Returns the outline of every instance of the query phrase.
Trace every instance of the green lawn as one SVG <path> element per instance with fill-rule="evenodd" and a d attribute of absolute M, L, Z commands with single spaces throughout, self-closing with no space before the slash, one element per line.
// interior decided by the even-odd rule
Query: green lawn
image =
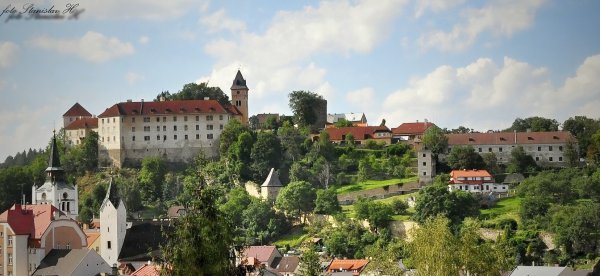
<path fill-rule="evenodd" d="M 285 235 L 281 237 L 276 241 L 272 243 L 278 247 L 285 247 L 287 244 L 290 248 L 294 248 L 299 247 L 304 240 L 309 237 L 309 235 L 307 231 L 300 227 L 301 228 L 294 228 L 292 231 Z"/>
<path fill-rule="evenodd" d="M 521 198 L 517 197 L 506 198 L 500 199 L 494 207 L 487 209 L 482 209 L 481 212 L 482 217 L 487 217 L 489 223 L 497 222 L 503 219 L 513 219 L 520 224 L 521 222 L 519 215 L 519 210 L 520 206 Z"/>
<path fill-rule="evenodd" d="M 378 188 L 390 185 L 398 184 L 400 183 L 405 184 L 403 183 L 418 182 L 418 177 L 416 176 L 400 179 L 378 180 L 370 180 L 353 184 L 345 185 L 337 188 L 336 191 L 339 194 L 344 194 L 356 191 L 366 190 Z"/>

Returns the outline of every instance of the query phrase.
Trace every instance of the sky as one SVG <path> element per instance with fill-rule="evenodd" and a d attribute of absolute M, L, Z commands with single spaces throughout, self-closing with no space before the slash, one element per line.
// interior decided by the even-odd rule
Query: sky
<path fill-rule="evenodd" d="M 261 113 L 291 114 L 287 96 L 291 91 L 306 90 L 318 93 L 328 100 L 328 113 L 365 113 L 370 125 L 379 125 L 384 118 L 388 127 L 397 127 L 400 123 L 428 120 L 443 128 L 469 127 L 480 131 L 506 129 L 517 117 L 544 116 L 561 122 L 577 114 L 600 119 L 600 15 L 600 0 L 563 1 L 555 0 L 376 0 L 290 1 L 128 0 L 78 1 L 0 0 L 0 118 L 0 160 L 25 149 L 45 147 L 54 130 L 62 127 L 62 115 L 77 101 L 95 116 L 116 103 L 128 100 L 152 100 L 162 91 L 176 92 L 189 82 L 208 82 L 210 86 L 219 86 L 227 95 L 238 68 L 242 72 L 250 89 L 249 102 L 250 115 Z M 38 15 L 53 16 L 56 10 L 62 18 L 47 19 L 34 18 L 31 11 L 49 11 Z"/>

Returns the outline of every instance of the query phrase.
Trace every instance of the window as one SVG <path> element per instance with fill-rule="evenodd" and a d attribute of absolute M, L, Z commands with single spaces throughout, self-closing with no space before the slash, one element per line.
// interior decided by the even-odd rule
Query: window
<path fill-rule="evenodd" d="M 213 125 L 207 125 L 206 128 L 208 130 L 213 130 Z"/>
<path fill-rule="evenodd" d="M 478 152 L 482 152 L 482 148 L 478 148 Z"/>
<path fill-rule="evenodd" d="M 426 166 L 426 162 L 422 162 L 422 165 L 425 166 Z"/>
<path fill-rule="evenodd" d="M 241 100 L 236 100 L 235 103 L 236 106 L 241 106 Z"/>
<path fill-rule="evenodd" d="M 12 246 L 13 241 L 13 237 L 14 236 L 10 235 L 8 237 L 7 244 L 8 242 L 8 246 Z"/>
<path fill-rule="evenodd" d="M 115 118 L 113 118 L 113 123 L 115 123 Z"/>
<path fill-rule="evenodd" d="M 223 130 L 224 129 L 224 125 L 222 124 L 220 124 L 220 130 Z"/>
<path fill-rule="evenodd" d="M 199 125 L 196 125 L 196 130 L 199 130 Z"/>
<path fill-rule="evenodd" d="M 195 116 L 195 120 L 198 121 L 199 121 L 199 116 Z"/>
<path fill-rule="evenodd" d="M 144 130 L 145 132 L 149 132 L 150 130 L 150 126 L 144 126 Z"/>
<path fill-rule="evenodd" d="M 538 147 L 538 151 L 541 151 L 541 147 Z"/>
<path fill-rule="evenodd" d="M 102 123 L 104 123 L 104 119 L 102 119 Z"/>
<path fill-rule="evenodd" d="M 160 117 L 156 117 L 156 122 L 160 122 Z"/>
<path fill-rule="evenodd" d="M 70 249 L 70 243 L 67 243 L 66 248 L 66 249 Z"/>
<path fill-rule="evenodd" d="M 132 141 L 135 141 L 135 136 L 132 136 Z"/>
<path fill-rule="evenodd" d="M 143 122 L 150 122 L 150 117 L 144 117 L 143 120 Z"/>
<path fill-rule="evenodd" d="M 536 156 L 535 159 L 537 161 L 539 161 L 539 157 Z"/>
<path fill-rule="evenodd" d="M 184 135 L 184 139 L 187 140 L 188 140 L 188 135 L 186 135 L 188 134 Z"/>
<path fill-rule="evenodd" d="M 135 123 L 135 117 L 132 117 L 132 123 Z"/>
<path fill-rule="evenodd" d="M 553 161 L 553 157 L 549 157 L 549 161 L 552 162 Z"/>
<path fill-rule="evenodd" d="M 166 128 L 168 127 L 164 126 L 163 127 L 163 131 L 166 131 Z"/>
<path fill-rule="evenodd" d="M 200 135 L 198 134 L 196 134 L 196 138 L 197 140 L 200 139 Z"/>
<path fill-rule="evenodd" d="M 207 121 L 212 121 L 213 119 L 213 115 L 207 115 L 206 118 Z"/>
<path fill-rule="evenodd" d="M 174 140 L 177 140 L 177 135 L 174 135 Z"/>
<path fill-rule="evenodd" d="M 135 132 L 135 127 L 132 127 L 132 132 Z"/>
<path fill-rule="evenodd" d="M 144 141 L 150 141 L 150 136 L 144 136 Z"/>
<path fill-rule="evenodd" d="M 8 265 L 12 265 L 13 263 L 13 258 L 11 253 L 6 254 L 8 255 Z"/>
<path fill-rule="evenodd" d="M 177 121 L 177 117 L 175 115 L 173 118 L 174 123 L 175 122 Z"/>
<path fill-rule="evenodd" d="M 163 120 L 161 121 L 166 122 L 166 117 L 163 117 Z"/>
<path fill-rule="evenodd" d="M 166 141 L 167 137 L 165 134 L 163 137 L 163 141 Z"/>
<path fill-rule="evenodd" d="M 562 162 L 563 161 L 563 157 L 559 157 L 559 161 Z"/>
<path fill-rule="evenodd" d="M 186 116 L 184 116 L 184 121 L 187 121 L 188 119 L 188 117 Z"/>
<path fill-rule="evenodd" d="M 424 170 L 423 175 L 424 176 L 426 176 L 426 172 Z"/>
<path fill-rule="evenodd" d="M 501 147 L 499 147 L 499 152 L 502 152 L 503 150 L 503 148 Z"/>
<path fill-rule="evenodd" d="M 492 152 L 492 148 L 490 147 L 488 150 L 488 152 Z"/>
<path fill-rule="evenodd" d="M 426 154 L 424 153 L 423 152 L 422 157 L 426 157 Z"/>
<path fill-rule="evenodd" d="M 107 241 L 107 248 L 110 249 L 111 249 L 111 241 Z"/>
<path fill-rule="evenodd" d="M 158 142 L 159 140 L 160 142 L 160 135 L 158 135 L 156 137 Z"/>
<path fill-rule="evenodd" d="M 559 151 L 563 151 L 563 146 L 559 146 Z"/>
<path fill-rule="evenodd" d="M 219 120 L 223 120 L 223 115 L 219 115 Z"/>
<path fill-rule="evenodd" d="M 549 146 L 549 151 L 553 151 L 553 147 L 551 146 Z"/>
<path fill-rule="evenodd" d="M 213 134 L 207 134 L 207 139 L 213 139 Z"/>
<path fill-rule="evenodd" d="M 177 126 L 175 126 L 177 125 L 173 126 L 173 130 L 176 131 L 177 131 Z"/>
<path fill-rule="evenodd" d="M 159 132 L 160 130 L 160 126 L 157 126 L 156 128 L 157 130 L 155 131 Z"/>
<path fill-rule="evenodd" d="M 184 125 L 184 131 L 187 131 L 188 129 L 188 125 Z"/>

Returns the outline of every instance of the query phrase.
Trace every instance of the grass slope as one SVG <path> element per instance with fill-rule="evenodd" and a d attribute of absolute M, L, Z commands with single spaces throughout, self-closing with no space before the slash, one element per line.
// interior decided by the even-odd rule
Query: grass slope
<path fill-rule="evenodd" d="M 409 178 L 397 179 L 399 178 L 384 180 L 369 180 L 362 182 L 341 186 L 336 189 L 337 194 L 346 194 L 351 192 L 358 191 L 373 189 L 382 187 L 390 185 L 401 184 L 413 182 L 418 182 L 418 176 L 408 177 Z"/>
<path fill-rule="evenodd" d="M 519 215 L 519 211 L 521 200 L 521 198 L 517 197 L 506 198 L 500 199 L 494 207 L 486 209 L 481 209 L 481 217 L 487 219 L 487 223 L 496 223 L 504 219 L 514 219 L 519 225 L 521 222 Z"/>

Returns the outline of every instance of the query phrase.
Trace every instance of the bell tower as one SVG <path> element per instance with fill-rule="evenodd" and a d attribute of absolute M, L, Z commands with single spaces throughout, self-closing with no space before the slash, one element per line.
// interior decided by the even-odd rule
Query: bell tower
<path fill-rule="evenodd" d="M 249 90 L 246 84 L 246 81 L 241 74 L 240 70 L 238 70 L 232 85 L 231 88 L 231 104 L 235 106 L 239 110 L 241 114 L 241 123 L 246 126 L 247 126 L 249 122 L 248 111 L 248 92 Z"/>

